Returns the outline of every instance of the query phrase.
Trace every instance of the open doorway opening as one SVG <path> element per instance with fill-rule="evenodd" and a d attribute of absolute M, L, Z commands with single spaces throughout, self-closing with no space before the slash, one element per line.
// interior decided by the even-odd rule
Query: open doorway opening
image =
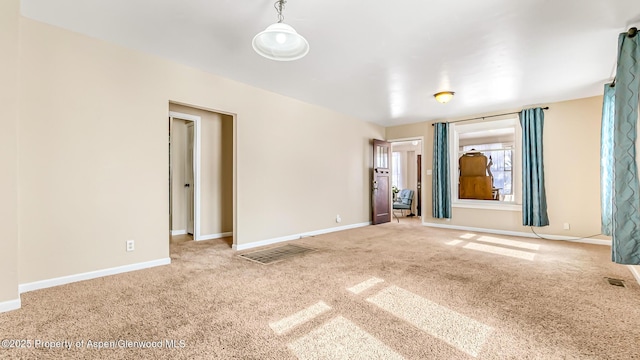
<path fill-rule="evenodd" d="M 393 204 L 392 208 L 394 217 L 397 220 L 421 222 L 422 216 L 422 165 L 423 141 L 420 137 L 413 139 L 409 139 L 391 140 L 391 175 L 392 197 Z"/>
<path fill-rule="evenodd" d="M 231 247 L 233 242 L 234 220 L 234 116 L 171 103 L 169 109 L 169 176 L 170 180 L 169 203 L 170 212 L 169 217 L 172 245 L 193 241 L 220 239 Z"/>
<path fill-rule="evenodd" d="M 172 242 L 182 242 L 195 239 L 196 218 L 200 219 L 200 211 L 196 207 L 196 199 L 200 199 L 199 177 L 196 173 L 200 170 L 196 160 L 199 156 L 200 146 L 196 147 L 197 131 L 200 127 L 200 117 L 178 112 L 170 112 L 170 195 L 170 226 Z"/>

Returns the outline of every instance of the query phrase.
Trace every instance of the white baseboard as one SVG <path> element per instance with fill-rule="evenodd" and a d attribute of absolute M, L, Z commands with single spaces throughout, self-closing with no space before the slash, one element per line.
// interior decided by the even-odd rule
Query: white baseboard
<path fill-rule="evenodd" d="M 629 269 L 634 276 L 637 282 L 640 284 L 640 265 L 627 265 Z"/>
<path fill-rule="evenodd" d="M 100 270 L 83 273 L 27 283 L 19 285 L 19 293 L 22 293 L 47 288 L 71 283 L 81 281 L 93 279 L 102 277 L 112 275 L 149 268 L 163 265 L 167 265 L 171 263 L 171 258 L 164 258 L 151 261 L 116 267 Z"/>
<path fill-rule="evenodd" d="M 6 312 L 19 309 L 21 308 L 21 300 L 19 297 L 18 299 L 2 302 L 0 302 L 0 313 Z"/>
<path fill-rule="evenodd" d="M 297 234 L 254 242 L 246 244 L 233 244 L 232 248 L 237 251 L 249 249 L 278 243 L 288 241 L 300 239 L 306 237 L 314 236 L 329 233 L 357 228 L 371 225 L 371 222 L 363 222 L 365 223 L 360 223 L 314 231 Z"/>
<path fill-rule="evenodd" d="M 233 234 L 233 232 L 226 232 L 224 233 L 214 234 L 204 235 L 200 236 L 200 238 L 196 240 L 198 241 L 209 240 L 222 238 L 232 236 Z"/>
<path fill-rule="evenodd" d="M 471 227 L 433 223 L 423 222 L 423 226 L 459 230 L 480 232 L 503 235 L 524 237 L 535 238 L 539 238 L 536 234 L 525 232 L 512 231 L 492 229 Z M 539 233 L 537 234 L 549 240 L 560 240 L 583 243 L 610 246 L 612 241 L 604 239 L 585 239 L 573 237 Z"/>
<path fill-rule="evenodd" d="M 186 235 L 187 234 L 187 230 L 186 229 L 184 230 L 172 230 L 171 233 L 172 236 L 182 235 Z"/>

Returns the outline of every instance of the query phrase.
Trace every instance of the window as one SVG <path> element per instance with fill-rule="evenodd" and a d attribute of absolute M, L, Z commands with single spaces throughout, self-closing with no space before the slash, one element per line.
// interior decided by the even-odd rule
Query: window
<path fill-rule="evenodd" d="M 402 179 L 401 172 L 402 168 L 401 163 L 401 152 L 392 152 L 392 161 L 391 184 L 400 190 L 402 187 Z"/>
<path fill-rule="evenodd" d="M 462 154 L 476 152 L 478 151 L 482 154 L 487 157 L 490 166 L 489 171 L 493 181 L 492 186 L 499 192 L 499 196 L 506 201 L 513 201 L 513 169 L 512 165 L 513 149 L 513 142 L 507 142 L 505 143 L 497 143 L 466 145 L 462 146 Z"/>
<path fill-rule="evenodd" d="M 450 158 L 453 206 L 464 207 L 502 207 L 506 209 L 517 209 L 513 205 L 520 203 L 519 193 L 521 188 L 519 151 L 520 147 L 520 128 L 516 119 L 488 121 L 469 124 L 451 124 Z M 469 158 L 474 158 L 473 162 L 483 164 L 478 168 L 475 164 L 474 172 L 470 174 L 468 165 L 462 165 L 466 169 L 461 169 L 461 164 L 469 164 Z M 461 170 L 468 172 L 467 176 L 461 174 Z"/>

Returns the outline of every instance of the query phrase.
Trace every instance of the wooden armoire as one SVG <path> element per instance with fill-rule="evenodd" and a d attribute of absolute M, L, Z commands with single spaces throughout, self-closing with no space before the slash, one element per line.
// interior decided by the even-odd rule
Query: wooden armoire
<path fill-rule="evenodd" d="M 492 178 L 488 173 L 488 161 L 486 156 L 478 152 L 466 153 L 459 158 L 459 168 L 460 172 L 459 181 L 459 199 L 471 199 L 494 200 Z"/>

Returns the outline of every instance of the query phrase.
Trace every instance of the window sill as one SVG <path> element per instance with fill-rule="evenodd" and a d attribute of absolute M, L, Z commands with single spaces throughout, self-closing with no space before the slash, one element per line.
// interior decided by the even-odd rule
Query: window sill
<path fill-rule="evenodd" d="M 460 200 L 452 202 L 452 208 L 461 208 L 482 209 L 489 210 L 512 211 L 522 211 L 522 205 L 511 202 L 503 202 L 487 200 Z"/>

